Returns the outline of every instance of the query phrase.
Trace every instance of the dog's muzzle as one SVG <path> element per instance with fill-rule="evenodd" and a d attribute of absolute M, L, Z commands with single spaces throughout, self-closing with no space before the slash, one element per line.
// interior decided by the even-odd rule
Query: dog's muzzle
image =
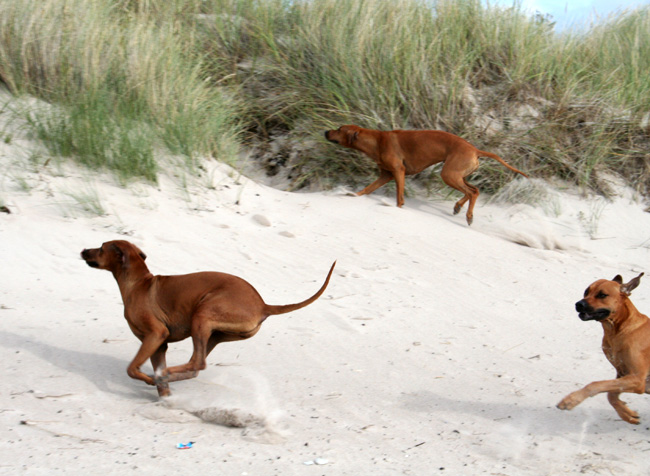
<path fill-rule="evenodd" d="M 579 318 L 583 321 L 587 321 L 592 320 L 600 321 L 607 318 L 612 312 L 608 309 L 602 308 L 597 310 L 588 304 L 586 300 L 577 301 L 575 305 L 576 310 L 579 314 Z"/>
<path fill-rule="evenodd" d="M 99 267 L 99 264 L 95 261 L 90 258 L 89 254 L 89 250 L 85 249 L 84 249 L 80 254 L 82 258 L 90 267 L 97 268 Z"/>
<path fill-rule="evenodd" d="M 340 143 L 337 141 L 329 138 L 329 132 L 331 131 L 325 131 L 324 135 L 327 141 L 337 144 Z"/>

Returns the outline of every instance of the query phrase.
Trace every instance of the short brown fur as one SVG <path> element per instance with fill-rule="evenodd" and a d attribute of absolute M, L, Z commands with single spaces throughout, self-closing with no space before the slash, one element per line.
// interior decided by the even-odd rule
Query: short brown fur
<path fill-rule="evenodd" d="M 637 425 L 640 421 L 638 413 L 630 409 L 618 396 L 622 393 L 650 393 L 650 386 L 648 381 L 650 374 L 650 319 L 635 308 L 628 296 L 640 283 L 641 274 L 625 284 L 619 274 L 612 280 L 601 279 L 590 285 L 585 292 L 584 299 L 575 304 L 581 320 L 595 320 L 601 323 L 604 333 L 602 348 L 606 357 L 616 370 L 616 379 L 592 382 L 583 388 L 568 395 L 557 405 L 559 409 L 570 410 L 589 397 L 606 392 L 609 402 L 624 421 Z"/>
<path fill-rule="evenodd" d="M 258 332 L 263 321 L 270 315 L 287 313 L 309 305 L 321 296 L 327 286 L 336 263 L 333 264 L 322 287 L 311 297 L 299 303 L 286 305 L 267 305 L 251 285 L 239 277 L 219 272 L 204 272 L 171 276 L 155 276 L 150 273 L 145 263 L 146 256 L 138 247 L 127 241 L 120 240 L 104 243 L 100 248 L 82 250 L 81 257 L 92 267 L 111 271 L 117 281 L 125 307 L 124 314 L 130 329 L 143 344 L 126 370 L 130 377 L 141 380 L 150 385 L 156 385 L 160 396 L 170 395 L 168 382 L 196 377 L 199 371 L 205 369 L 207 356 L 219 343 L 250 338 Z M 169 343 L 179 341 L 191 336 L 194 350 L 190 361 L 186 364 L 167 368 L 165 354 Z M 140 369 L 147 359 L 151 360 L 155 376 L 145 375 Z"/>
<path fill-rule="evenodd" d="M 404 200 L 405 176 L 416 174 L 437 163 L 445 162 L 440 175 L 446 184 L 465 195 L 454 205 L 454 214 L 458 213 L 466 202 L 469 201 L 466 217 L 468 225 L 472 223 L 474 207 L 480 191 L 465 179 L 479 167 L 478 158 L 484 156 L 496 160 L 509 169 L 526 177 L 527 175 L 508 164 L 496 154 L 480 150 L 465 140 L 448 132 L 432 130 L 400 130 L 384 131 L 365 129 L 355 125 L 345 125 L 336 130 L 329 130 L 325 132 L 326 139 L 342 146 L 360 151 L 375 161 L 380 169 L 380 177 L 357 194 L 359 196 L 371 193 L 392 180 L 396 180 L 397 206 L 402 207 Z"/>

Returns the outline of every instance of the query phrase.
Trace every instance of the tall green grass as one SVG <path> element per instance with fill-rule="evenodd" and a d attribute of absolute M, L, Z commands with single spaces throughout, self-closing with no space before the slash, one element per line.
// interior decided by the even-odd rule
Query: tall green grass
<path fill-rule="evenodd" d="M 650 17 L 648 8 L 618 15 L 576 31 L 556 32 L 551 18 L 526 15 L 517 4 L 510 8 L 486 6 L 477 0 L 391 0 L 315 0 L 293 1 L 212 0 L 214 9 L 223 13 L 214 28 L 222 33 L 210 41 L 211 59 L 228 60 L 246 99 L 248 128 L 263 139 L 274 134 L 287 134 L 290 139 L 273 160 L 293 169 L 296 186 L 309 180 L 326 184 L 353 179 L 364 181 L 375 172 L 372 163 L 355 153 L 335 148 L 321 140 L 313 141 L 308 151 L 296 154 L 289 150 L 307 139 L 320 138 L 324 129 L 349 122 L 372 128 L 439 128 L 461 135 L 482 148 L 499 153 L 510 162 L 536 176 L 557 176 L 582 184 L 598 186 L 597 174 L 604 171 L 623 171 L 634 185 L 647 188 L 650 176 L 643 163 L 649 142 L 647 131 L 641 125 L 643 115 L 650 111 L 649 78 Z M 473 178 L 485 191 L 497 189 L 512 176 L 488 160 Z M 527 105 L 533 108 L 536 116 L 522 122 L 518 111 Z"/>
<path fill-rule="evenodd" d="M 212 155 L 229 160 L 236 149 L 234 140 L 237 131 L 236 102 L 219 88 L 212 87 L 203 79 L 201 50 L 195 39 L 193 17 L 182 14 L 185 6 L 191 14 L 200 2 L 112 2 L 97 0 L 0 0 L 0 78 L 15 94 L 31 94 L 50 102 L 55 107 L 35 109 L 29 113 L 29 120 L 40 137 L 56 154 L 70 156 L 87 165 L 112 169 L 123 179 L 136 175 L 155 181 L 158 168 L 157 154 L 161 151 L 184 156 L 192 167 L 197 156 Z"/>
<path fill-rule="evenodd" d="M 57 106 L 31 118 L 39 135 L 57 151 L 93 166 L 109 166 L 124 175 L 154 176 L 160 148 L 187 157 L 190 165 L 197 156 L 233 157 L 238 146 L 253 150 L 263 166 L 284 169 L 296 188 L 308 184 L 320 186 L 367 181 L 376 171 L 369 160 L 325 142 L 322 131 L 349 122 L 372 128 L 437 128 L 461 135 L 482 149 L 496 152 L 515 166 L 537 177 L 553 176 L 598 188 L 602 172 L 621 172 L 634 186 L 647 192 L 650 184 L 648 116 L 650 109 L 650 11 L 647 7 L 619 14 L 579 30 L 556 32 L 551 18 L 525 14 L 518 3 L 508 9 L 470 0 L 116 0 L 0 0 L 0 78 L 13 92 L 35 94 Z M 484 191 L 495 191 L 513 176 L 493 161 L 486 161 L 472 179 Z"/>

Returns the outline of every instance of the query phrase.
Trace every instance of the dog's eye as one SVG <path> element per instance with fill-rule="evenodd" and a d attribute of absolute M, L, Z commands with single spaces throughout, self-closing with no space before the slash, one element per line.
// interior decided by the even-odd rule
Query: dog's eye
<path fill-rule="evenodd" d="M 602 291 L 598 293 L 596 297 L 598 299 L 604 299 L 609 296 L 608 295 L 604 293 Z"/>

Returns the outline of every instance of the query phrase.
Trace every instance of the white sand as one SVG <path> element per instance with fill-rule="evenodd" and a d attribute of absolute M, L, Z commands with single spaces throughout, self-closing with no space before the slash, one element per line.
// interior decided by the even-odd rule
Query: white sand
<path fill-rule="evenodd" d="M 0 200 L 13 213 L 0 215 L 0 357 L 3 367 L 0 394 L 0 474 L 148 474 L 297 475 L 434 474 L 465 475 L 648 474 L 650 399 L 634 394 L 624 398 L 643 418 L 639 427 L 622 422 L 601 394 L 567 413 L 554 408 L 561 397 L 593 380 L 614 378 L 614 372 L 600 351 L 601 325 L 579 321 L 573 307 L 589 283 L 621 273 L 626 280 L 649 269 L 650 216 L 628 190 L 611 202 L 529 183 L 548 194 L 533 206 L 490 203 L 481 195 L 472 228 L 465 224 L 464 215 L 452 216 L 452 201 L 408 197 L 404 209 L 395 208 L 392 194 L 356 198 L 339 191 L 324 193 L 285 193 L 240 177 L 227 167 L 211 161 L 203 178 L 182 180 L 163 173 L 159 187 L 140 183 L 121 188 L 109 174 L 95 174 L 70 166 L 31 166 L 28 157 L 45 153 L 15 132 L 9 144 L 0 142 Z M 330 285 L 320 301 L 292 314 L 270 317 L 253 339 L 217 346 L 198 379 L 170 384 L 174 396 L 161 404 L 154 388 L 129 378 L 124 370 L 139 346 L 125 322 L 118 288 L 110 273 L 89 268 L 79 257 L 80 250 L 114 239 L 130 239 L 145 251 L 153 274 L 174 274 L 217 269 L 249 280 L 270 304 L 301 301 L 319 288 L 332 261 L 339 260 Z M 641 311 L 650 312 L 649 275 L 631 297 Z M 168 363 L 184 363 L 191 354 L 190 341 L 170 345 Z M 84 211 L 81 203 L 95 192 L 107 214 L 102 217 Z M 194 448 L 179 451 L 175 445 L 191 441 Z"/>

